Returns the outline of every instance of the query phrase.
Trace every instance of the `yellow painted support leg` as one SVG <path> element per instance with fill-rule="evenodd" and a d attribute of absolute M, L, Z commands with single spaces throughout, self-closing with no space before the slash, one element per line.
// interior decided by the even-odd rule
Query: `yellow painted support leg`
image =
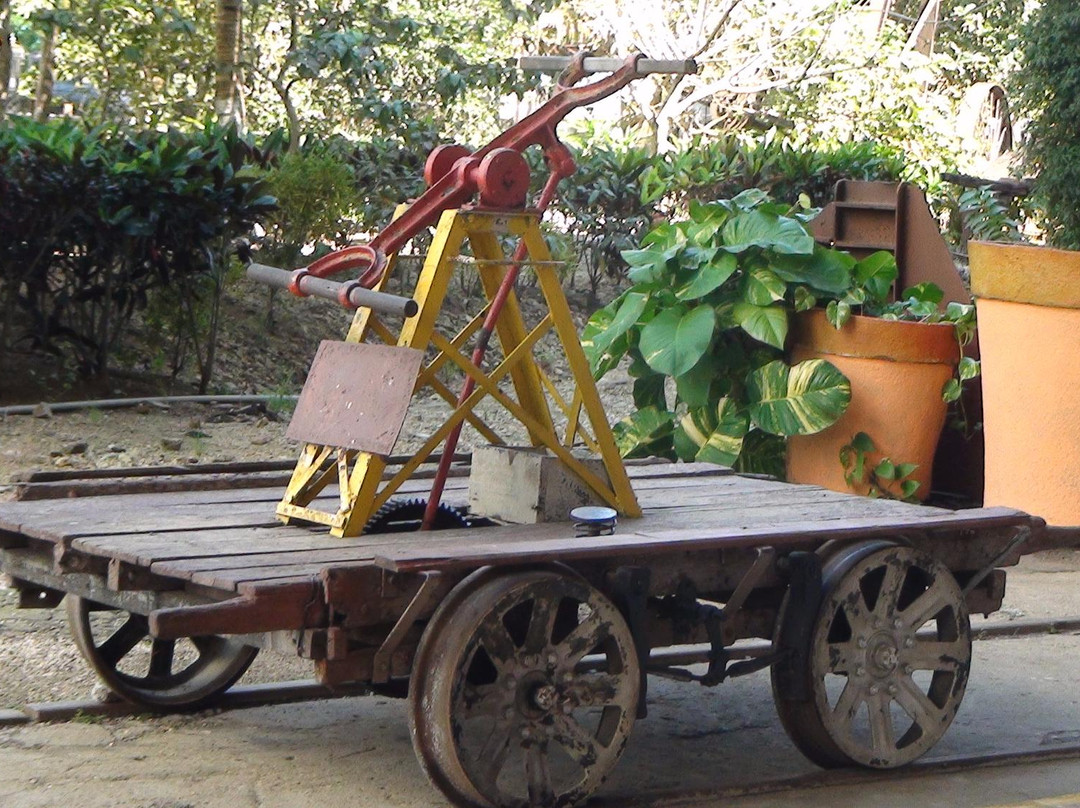
<path fill-rule="evenodd" d="M 397 346 L 438 351 L 417 379 L 414 397 L 423 387 L 430 387 L 454 408 L 446 420 L 402 468 L 386 481 L 387 458 L 369 453 L 314 445 L 305 446 L 277 512 L 284 521 L 298 520 L 326 524 L 337 537 L 359 535 L 374 513 L 442 443 L 455 425 L 467 420 L 487 439 L 499 443 L 498 436 L 474 410 L 483 399 L 495 399 L 523 425 L 534 446 L 547 448 L 602 498 L 628 518 L 641 513 L 616 447 L 559 281 L 538 226 L 537 215 L 450 211 L 441 218 L 413 295 L 420 309 L 415 317 L 406 320 L 397 335 L 369 310 L 358 310 L 346 340 L 355 343 L 374 337 Z M 466 349 L 482 318 L 483 310 L 451 340 L 437 330 L 439 317 L 461 252 L 468 241 L 489 306 L 511 264 L 502 244 L 503 235 L 525 241 L 530 267 L 535 271 L 550 313 L 536 326 L 527 327 L 518 298 L 511 294 L 494 327 L 504 357 L 488 371 L 471 363 Z M 569 406 L 534 360 L 536 342 L 553 329 L 561 343 L 577 385 Z M 443 366 L 455 366 L 476 381 L 475 391 L 460 406 L 435 375 Z M 610 484 L 590 471 L 571 451 L 575 437 L 600 452 Z M 313 505 L 317 496 L 335 480 L 340 490 L 335 509 L 319 509 Z M 570 422 L 561 441 L 551 413 L 548 394 Z M 517 400 L 497 385 L 508 375 Z M 581 416 L 588 418 L 591 435 L 583 427 Z"/>

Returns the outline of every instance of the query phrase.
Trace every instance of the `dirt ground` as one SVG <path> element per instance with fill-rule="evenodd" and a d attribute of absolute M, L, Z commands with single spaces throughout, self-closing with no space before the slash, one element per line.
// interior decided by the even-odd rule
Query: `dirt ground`
<path fill-rule="evenodd" d="M 66 724 L 0 728 L 0 806 L 15 808 L 78 805 L 82 808 L 223 808 L 320 805 L 436 806 L 446 804 L 424 779 L 411 752 L 403 704 L 379 697 L 188 715 L 121 719 L 80 719 Z M 14 481 L 35 470 L 109 468 L 149 465 L 292 459 L 298 447 L 284 436 L 290 412 L 283 406 L 177 405 L 119 409 L 90 409 L 40 418 L 24 415 L 0 418 L 0 497 L 10 496 Z M 623 806 L 644 789 L 669 791 L 689 786 L 708 788 L 727 778 L 741 781 L 814 772 L 785 739 L 770 704 L 767 674 L 725 684 L 720 700 L 698 688 L 661 682 L 649 700 L 653 720 L 644 722 L 611 783 L 602 792 L 601 804 Z M 1035 656 L 1025 657 L 998 644 L 981 643 L 985 670 L 972 688 L 988 703 L 996 700 L 999 683 L 1009 721 L 970 712 L 943 744 L 945 754 L 961 752 L 1009 728 L 1030 743 L 1080 727 L 1076 693 L 1061 683 L 1069 677 L 1076 642 L 1053 636 L 1040 641 Z M 0 585 L 0 711 L 28 704 L 102 696 L 102 691 L 69 637 L 63 610 L 17 610 L 15 592 Z M 341 318 L 300 332 L 291 353 L 276 340 L 260 355 L 256 331 L 225 352 L 223 378 L 232 379 L 228 392 L 297 392 L 304 368 L 320 338 L 341 338 Z M 1080 552 L 1058 552 L 1027 558 L 1010 579 L 1005 606 L 990 621 L 1080 615 Z M 445 405 L 430 396 L 412 405 L 397 452 L 413 450 L 445 417 Z M 310 663 L 263 652 L 242 680 L 243 684 L 311 677 Z M 599 382 L 612 421 L 631 411 L 630 378 L 616 371 Z M 0 374 L 0 404 L 76 397 L 75 392 L 52 396 L 49 382 L 12 396 L 11 377 Z M 560 388 L 567 389 L 570 379 L 548 356 L 542 360 Z M 497 429 L 510 429 L 510 419 L 489 407 L 484 414 Z M 1010 658 L 1031 681 L 1007 684 L 1014 672 Z M 655 762 L 673 756 L 686 765 L 658 767 Z M 128 385 L 102 391 L 106 396 L 132 393 Z M 467 431 L 461 448 L 468 449 L 478 437 Z M 1060 713 L 1046 707 L 1063 694 Z"/>

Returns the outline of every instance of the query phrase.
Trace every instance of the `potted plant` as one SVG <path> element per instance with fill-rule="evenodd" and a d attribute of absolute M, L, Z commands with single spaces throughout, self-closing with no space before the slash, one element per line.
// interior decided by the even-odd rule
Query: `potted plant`
<path fill-rule="evenodd" d="M 1044 0 L 1023 29 L 1022 63 L 1013 83 L 1021 110 L 1030 118 L 1024 148 L 1029 169 L 1036 175 L 1032 200 L 1041 214 L 1049 247 L 977 242 L 969 243 L 972 286 L 978 306 L 980 347 L 983 363 L 983 400 L 986 453 L 984 503 L 1016 507 L 1038 515 L 1055 525 L 1080 525 L 1080 480 L 1061 471 L 1071 465 L 1080 444 L 1080 367 L 1070 359 L 1080 353 L 1080 159 L 1080 105 L 1080 9 L 1070 0 Z"/>
<path fill-rule="evenodd" d="M 597 379 L 627 356 L 637 412 L 615 425 L 616 438 L 625 457 L 652 455 L 730 465 L 742 471 L 787 476 L 837 489 L 912 496 L 925 490 L 910 480 L 913 463 L 928 471 L 944 415 L 943 391 L 961 354 L 952 325 L 892 322 L 902 332 L 923 327 L 938 328 L 950 350 L 945 368 L 926 389 L 942 413 L 927 422 L 925 405 L 886 404 L 887 412 L 918 412 L 911 426 L 901 424 L 901 431 L 930 432 L 929 456 L 908 460 L 905 447 L 885 433 L 889 417 L 865 425 L 841 416 L 866 409 L 860 402 L 883 394 L 876 385 L 859 392 L 857 385 L 866 383 L 850 359 L 847 348 L 832 349 L 837 339 L 880 329 L 866 321 L 942 320 L 932 287 L 912 290 L 911 300 L 885 305 L 896 276 L 895 260 L 886 252 L 857 261 L 848 254 L 815 244 L 806 227 L 810 213 L 771 202 L 763 192 L 751 189 L 733 199 L 707 204 L 691 203 L 687 221 L 660 223 L 643 238 L 642 249 L 624 252 L 633 286 L 591 318 L 581 338 Z M 788 439 L 798 435 L 809 455 L 819 455 L 821 474 L 788 452 Z M 889 462 L 907 473 L 895 486 L 865 485 L 852 475 L 866 470 L 871 484 L 886 477 Z M 823 324 L 831 332 L 827 346 L 815 345 L 808 339 Z M 861 452 L 848 452 L 851 467 L 846 472 L 840 456 L 854 441 Z M 946 310 L 951 318 L 972 313 L 959 307 Z M 863 432 L 872 435 L 873 447 L 857 437 Z"/>
<path fill-rule="evenodd" d="M 904 291 L 897 301 L 886 302 L 896 265 L 887 253 L 878 253 L 879 270 L 868 276 L 868 282 L 855 284 L 841 301 L 795 316 L 790 351 L 792 362 L 813 358 L 827 359 L 849 379 L 852 391 L 850 406 L 832 427 L 817 434 L 793 437 L 788 441 L 787 478 L 795 482 L 815 482 L 831 489 L 908 500 L 924 500 L 930 495 L 933 460 L 938 440 L 946 421 L 948 403 L 960 398 L 960 384 L 978 374 L 978 362 L 962 356 L 962 349 L 974 336 L 974 306 L 951 303 L 941 310 L 942 291 L 932 284 L 922 284 Z"/>

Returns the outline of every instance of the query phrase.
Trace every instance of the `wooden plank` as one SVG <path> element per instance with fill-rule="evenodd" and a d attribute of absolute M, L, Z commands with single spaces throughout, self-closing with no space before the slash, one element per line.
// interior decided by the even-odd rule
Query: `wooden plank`
<path fill-rule="evenodd" d="M 625 533 L 604 537 L 564 538 L 493 543 L 432 540 L 423 546 L 402 547 L 376 555 L 375 563 L 391 571 L 436 570 L 499 564 L 609 557 L 630 552 L 641 555 L 691 550 L 751 548 L 767 545 L 782 547 L 812 545 L 831 539 L 889 536 L 906 531 L 941 530 L 959 530 L 1029 524 L 1031 518 L 1020 512 L 1002 508 L 983 509 L 925 517 L 918 514 L 921 506 L 909 506 L 914 510 L 908 517 L 832 519 L 814 523 L 800 522 L 717 528 L 699 521 L 696 529 Z"/>
<path fill-rule="evenodd" d="M 59 542 L 94 536 L 143 534 L 151 532 L 175 532 L 206 529 L 248 529 L 278 525 L 273 504 L 256 502 L 208 502 L 155 503 L 154 499 L 179 494 L 134 496 L 116 504 L 110 500 L 126 498 L 101 497 L 79 500 L 65 500 L 66 508 L 55 509 L 56 501 L 21 503 L 9 503 L 13 505 L 41 505 L 50 507 L 49 513 L 15 514 L 22 517 L 14 530 L 0 520 L 0 528 L 48 541 Z M 463 490 L 448 490 L 446 501 L 451 504 L 464 504 Z M 333 507 L 336 497 L 327 497 L 320 500 Z"/>
<path fill-rule="evenodd" d="M 349 548 L 366 548 L 383 543 L 400 544 L 416 540 L 409 534 L 394 534 L 394 538 L 367 536 L 349 539 L 330 538 L 320 529 L 278 526 L 242 531 L 212 530 L 74 539 L 71 547 L 83 552 L 147 566 L 163 574 L 186 576 L 183 571 L 241 567 L 249 562 L 266 566 L 267 560 L 247 556 L 284 553 L 289 562 L 295 560 L 294 552 L 316 552 L 312 560 L 344 560 L 356 554 Z M 748 525 L 764 522 L 790 521 L 794 518 L 839 518 L 850 516 L 909 514 L 912 506 L 862 499 L 810 487 L 771 484 L 767 485 L 771 490 L 714 497 L 706 491 L 701 500 L 682 497 L 675 512 L 649 511 L 643 519 L 624 522 L 624 526 L 636 531 L 670 528 L 678 524 L 715 526 Z M 508 542 L 570 536 L 570 526 L 562 522 L 549 525 L 483 529 L 483 540 Z M 458 533 L 466 543 L 479 537 L 473 532 Z M 777 512 L 787 513 L 790 518 L 777 520 Z M 177 560 L 190 563 L 157 565 Z"/>
<path fill-rule="evenodd" d="M 242 475 L 191 475 L 144 477 L 113 479 L 109 478 L 83 481 L 68 481 L 25 484 L 18 486 L 16 490 L 17 500 L 23 502 L 57 499 L 67 499 L 113 495 L 128 495 L 153 493 L 225 490 L 284 489 L 292 475 L 282 473 L 260 474 L 247 473 Z"/>
<path fill-rule="evenodd" d="M 373 558 L 371 548 L 385 549 L 389 544 L 384 536 L 370 537 L 366 545 L 359 543 L 345 548 L 306 549 L 282 552 L 273 552 L 236 555 L 220 555 L 197 558 L 155 562 L 150 567 L 151 572 L 160 575 L 189 580 L 197 573 L 249 570 L 260 571 L 271 568 L 301 564 L 319 564 L 325 567 L 340 563 L 349 563 Z"/>
<path fill-rule="evenodd" d="M 234 570 L 214 570 L 192 574 L 191 583 L 218 590 L 237 591 L 240 585 L 246 583 L 254 584 L 247 590 L 260 595 L 266 587 L 294 580 L 317 580 L 319 576 L 328 565 L 320 563 L 298 563 L 289 565 L 279 565 L 261 569 L 257 567 Z M 356 563 L 372 563 L 372 559 L 358 559 Z"/>

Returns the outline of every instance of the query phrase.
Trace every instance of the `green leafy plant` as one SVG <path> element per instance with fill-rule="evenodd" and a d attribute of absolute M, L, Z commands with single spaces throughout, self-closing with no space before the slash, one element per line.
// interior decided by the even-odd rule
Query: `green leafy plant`
<path fill-rule="evenodd" d="M 1035 174 L 1034 200 L 1044 213 L 1049 242 L 1054 246 L 1069 249 L 1080 249 L 1080 141 L 1075 137 L 1080 124 L 1080 105 L 1075 101 L 1080 95 L 1080 8 L 1071 0 L 1043 0 L 1024 26 L 1021 33 L 1021 66 L 1012 81 L 1019 110 L 1032 119 L 1026 130 L 1025 155 L 1028 169 Z"/>
<path fill-rule="evenodd" d="M 859 432 L 840 450 L 840 461 L 844 468 L 846 482 L 855 490 L 867 489 L 869 496 L 876 498 L 898 499 L 911 502 L 917 501 L 916 495 L 921 483 L 912 476 L 919 466 L 909 463 L 897 463 L 887 457 L 875 458 L 879 451 L 874 442 L 866 432 Z"/>
<path fill-rule="evenodd" d="M 948 323 L 954 327 L 957 339 L 957 349 L 961 354 L 958 360 L 957 375 L 946 383 L 942 391 L 943 400 L 950 403 L 961 399 L 963 383 L 977 377 L 980 371 L 979 361 L 962 355 L 962 350 L 974 339 L 976 331 L 975 305 L 950 302 L 942 308 L 944 295 L 940 287 L 932 283 L 921 283 L 906 289 L 894 300 L 889 300 L 889 293 L 897 276 L 895 260 L 887 253 L 876 253 L 854 267 L 856 284 L 839 299 L 828 303 L 826 309 L 827 318 L 838 329 L 843 328 L 854 312 L 886 320 L 927 323 Z"/>
<path fill-rule="evenodd" d="M 637 412 L 615 426 L 616 438 L 624 456 L 656 455 L 731 465 L 745 471 L 781 473 L 785 436 L 818 432 L 837 421 L 851 399 L 848 380 L 827 361 L 809 360 L 791 367 L 783 358 L 790 314 L 842 296 L 851 290 L 856 277 L 872 274 L 866 262 L 816 244 L 806 230 L 806 209 L 774 204 L 763 191 L 749 190 L 731 199 L 708 204 L 690 203 L 688 220 L 657 225 L 642 240 L 642 249 L 623 252 L 633 286 L 592 316 L 581 338 L 597 379 L 628 356 Z"/>

